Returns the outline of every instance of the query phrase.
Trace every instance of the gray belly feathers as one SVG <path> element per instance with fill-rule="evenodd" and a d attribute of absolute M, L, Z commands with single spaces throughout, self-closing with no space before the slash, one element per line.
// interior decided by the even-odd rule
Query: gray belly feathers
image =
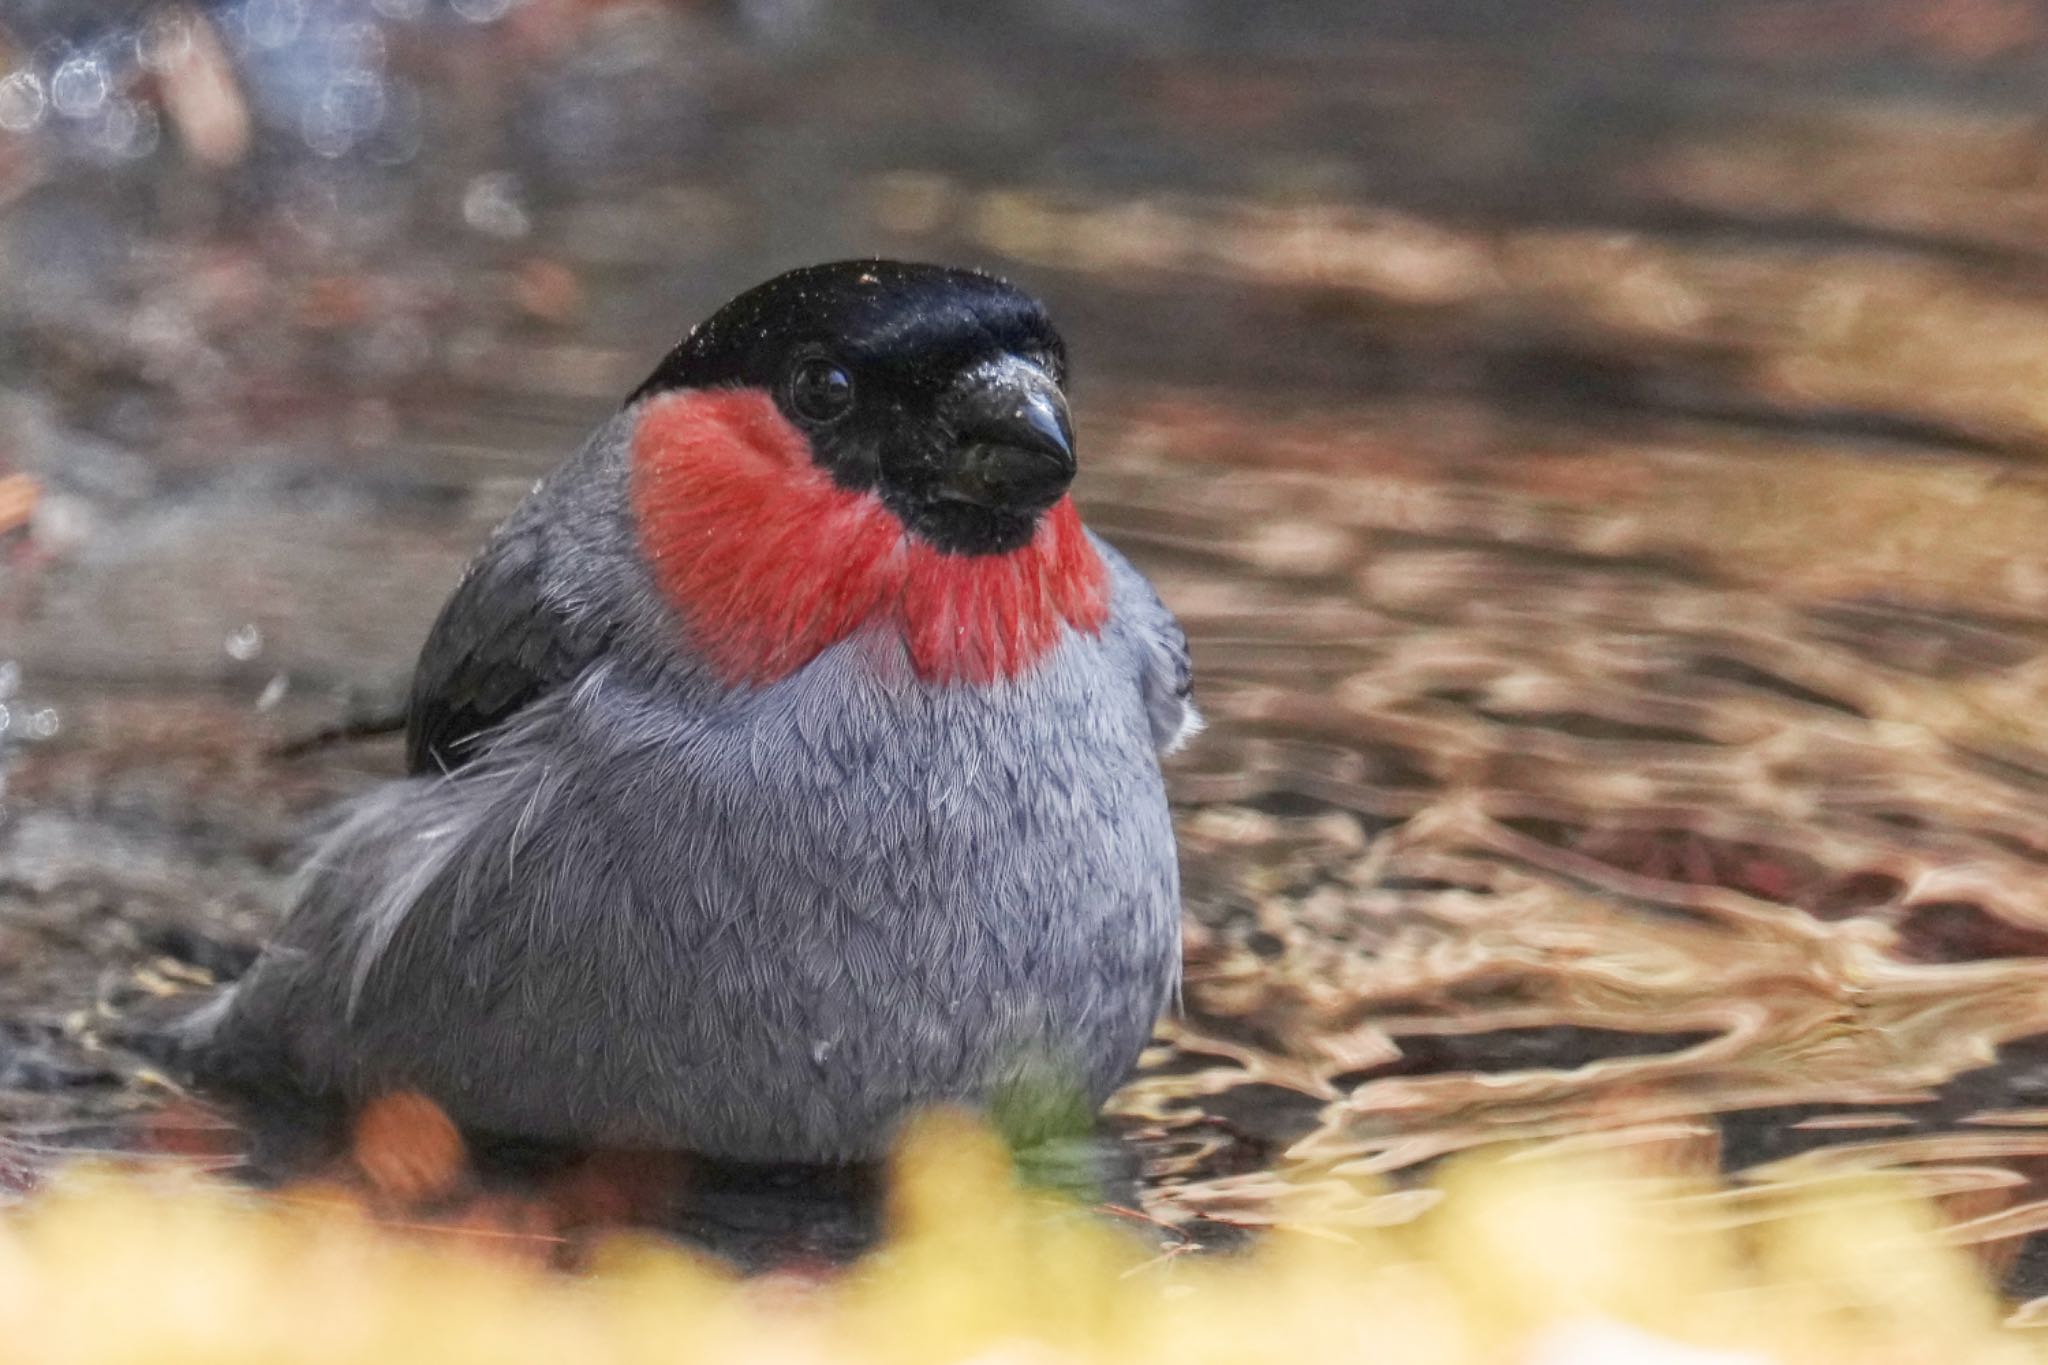
<path fill-rule="evenodd" d="M 1179 903 L 1174 845 L 1155 746 L 1188 726 L 1142 656 L 1147 644 L 1112 629 L 1100 637 L 1071 635 L 1025 678 L 982 688 L 931 686 L 910 676 L 894 638 L 858 634 L 773 687 L 737 690 L 714 704 L 679 708 L 660 674 L 611 659 L 518 714 L 457 774 L 393 782 L 349 807 L 312 859 L 279 942 L 211 1020 L 226 1042 L 270 1057 L 311 1090 L 356 1100 L 393 1088 L 420 1089 L 475 1129 L 614 1145 L 653 1145 L 759 1160 L 843 1161 L 879 1155 L 908 1109 L 949 1099 L 993 1107 L 1025 1138 L 1081 1105 L 1092 1111 L 1127 1074 L 1178 978 Z"/>

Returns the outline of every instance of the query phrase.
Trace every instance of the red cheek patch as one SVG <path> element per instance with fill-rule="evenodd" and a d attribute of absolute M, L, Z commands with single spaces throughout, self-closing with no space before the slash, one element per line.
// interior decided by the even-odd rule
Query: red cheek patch
<path fill-rule="evenodd" d="M 787 676 L 866 625 L 885 623 L 899 631 L 917 675 L 930 682 L 983 684 L 1021 676 L 1057 644 L 1063 625 L 1094 635 L 1107 619 L 1107 574 L 1068 498 L 1047 512 L 1030 544 L 1004 555 L 965 556 L 942 553 L 912 536 L 874 494 L 843 489 L 813 462 L 806 439 L 759 389 L 674 392 L 648 401 L 635 431 L 630 498 L 640 539 L 659 587 L 687 624 L 693 644 L 728 682 L 764 684 Z"/>

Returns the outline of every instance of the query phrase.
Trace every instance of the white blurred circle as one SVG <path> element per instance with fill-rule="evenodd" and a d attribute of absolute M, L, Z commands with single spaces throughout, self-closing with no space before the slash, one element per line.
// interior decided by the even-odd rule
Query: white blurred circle
<path fill-rule="evenodd" d="M 72 57 L 61 64 L 53 74 L 50 85 L 50 101 L 60 114 L 72 118 L 85 118 L 97 113 L 108 97 L 110 88 L 109 74 L 104 63 L 95 56 L 82 55 Z"/>
<path fill-rule="evenodd" d="M 41 82 L 33 72 L 19 71 L 0 79 L 0 128 L 15 133 L 27 132 L 40 123 L 47 109 L 47 102 Z"/>

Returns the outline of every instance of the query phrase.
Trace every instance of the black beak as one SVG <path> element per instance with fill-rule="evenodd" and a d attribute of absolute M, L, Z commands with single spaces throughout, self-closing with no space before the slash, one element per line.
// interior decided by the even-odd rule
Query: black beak
<path fill-rule="evenodd" d="M 942 403 L 942 412 L 957 441 L 957 451 L 934 491 L 937 499 L 1035 515 L 1059 500 L 1077 473 L 1071 421 L 1064 395 L 1050 374 L 1039 366 L 1012 356 L 1004 356 L 966 371 Z"/>

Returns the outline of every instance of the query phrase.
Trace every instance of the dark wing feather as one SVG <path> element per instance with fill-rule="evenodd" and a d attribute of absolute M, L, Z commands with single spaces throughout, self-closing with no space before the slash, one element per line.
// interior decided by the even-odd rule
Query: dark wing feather
<path fill-rule="evenodd" d="M 538 518 L 505 527 L 469 568 L 431 630 L 417 666 L 408 712 L 408 763 L 412 773 L 452 772 L 476 756 L 476 738 L 548 693 L 573 681 L 604 649 L 603 631 L 569 617 L 547 595 L 549 546 Z"/>

